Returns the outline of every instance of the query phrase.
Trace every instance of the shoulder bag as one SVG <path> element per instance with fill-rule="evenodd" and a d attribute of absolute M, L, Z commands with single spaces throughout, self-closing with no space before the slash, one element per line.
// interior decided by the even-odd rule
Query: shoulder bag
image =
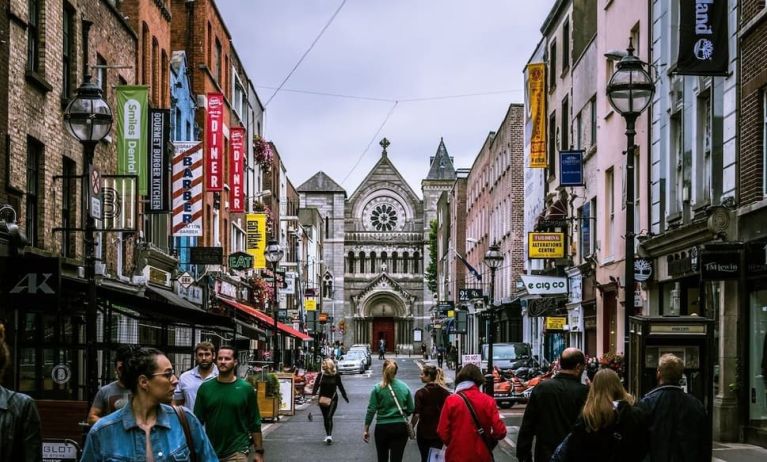
<path fill-rule="evenodd" d="M 416 437 L 415 431 L 412 425 L 408 420 L 402 408 L 399 403 L 395 394 L 390 384 L 388 388 L 397 407 L 399 411 L 405 422 L 407 428 L 409 439 L 415 439 Z"/>
<path fill-rule="evenodd" d="M 318 404 L 321 407 L 329 407 L 332 403 L 332 401 L 333 397 L 322 396 L 321 391 L 321 384 L 324 378 L 324 374 L 321 374 L 319 383 L 317 386 L 319 387 L 318 390 L 319 397 Z"/>
<path fill-rule="evenodd" d="M 172 406 L 181 424 L 189 451 L 190 455 L 190 462 L 197 462 L 197 457 L 193 440 L 191 434 L 190 428 L 183 408 L 174 404 Z"/>
<path fill-rule="evenodd" d="M 473 407 L 463 392 L 457 393 L 463 399 L 467 406 L 471 414 L 474 424 L 476 428 L 477 432 L 489 451 L 492 457 L 493 450 L 498 444 L 498 440 L 494 438 L 482 427 L 480 423 Z"/>

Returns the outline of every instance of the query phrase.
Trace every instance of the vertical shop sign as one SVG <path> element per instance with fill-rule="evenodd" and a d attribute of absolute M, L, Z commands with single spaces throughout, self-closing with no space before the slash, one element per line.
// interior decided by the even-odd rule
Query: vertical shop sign
<path fill-rule="evenodd" d="M 147 213 L 167 213 L 169 209 L 168 153 L 167 148 L 169 140 L 169 109 L 150 109 L 150 132 L 149 165 L 149 200 Z"/>
<path fill-rule="evenodd" d="M 206 165 L 205 174 L 206 180 L 205 187 L 206 191 L 223 191 L 224 150 L 223 127 L 224 98 L 221 93 L 209 93 L 207 97 L 206 131 L 205 135 L 206 149 Z"/>
<path fill-rule="evenodd" d="M 527 72 L 528 76 L 527 89 L 530 111 L 530 118 L 532 127 L 530 141 L 530 156 L 528 168 L 547 168 L 546 141 L 546 133 L 545 82 L 545 63 L 532 63 L 527 66 Z"/>
<path fill-rule="evenodd" d="M 257 213 L 255 214 L 247 214 L 246 219 L 246 252 L 254 257 L 253 264 L 255 269 L 262 269 L 266 268 L 266 262 L 264 253 L 266 244 L 266 223 L 267 215 L 263 213 Z"/>
<path fill-rule="evenodd" d="M 229 169 L 230 175 L 229 181 L 230 191 L 230 212 L 237 213 L 241 213 L 245 211 L 244 182 L 244 155 L 243 150 L 244 148 L 245 128 L 232 128 L 230 131 L 230 165 Z"/>
<path fill-rule="evenodd" d="M 172 216 L 172 236 L 183 236 L 198 237 L 203 235 L 203 151 L 201 142 L 174 142 L 175 154 L 173 161 L 172 180 L 173 211 Z"/>
<path fill-rule="evenodd" d="M 147 125 L 148 87 L 144 86 L 118 86 L 116 90 L 117 102 L 117 130 L 118 174 L 138 176 L 138 191 L 140 195 L 147 195 L 147 168 L 146 164 L 147 140 Z"/>
<path fill-rule="evenodd" d="M 685 75 L 727 75 L 729 60 L 728 11 L 728 0 L 680 0 L 679 43 L 677 66 L 675 73 Z"/>

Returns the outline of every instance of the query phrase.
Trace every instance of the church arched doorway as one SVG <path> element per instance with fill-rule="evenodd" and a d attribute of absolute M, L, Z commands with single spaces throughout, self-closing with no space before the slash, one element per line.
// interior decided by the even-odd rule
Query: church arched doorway
<path fill-rule="evenodd" d="M 374 352 L 378 352 L 382 340 L 386 352 L 394 352 L 398 346 L 412 343 L 410 332 L 412 331 L 412 319 L 408 315 L 408 311 L 403 300 L 393 292 L 384 292 L 367 299 L 359 311 L 359 316 L 356 321 L 357 329 L 355 337 L 355 343 L 364 343 L 369 344 Z"/>

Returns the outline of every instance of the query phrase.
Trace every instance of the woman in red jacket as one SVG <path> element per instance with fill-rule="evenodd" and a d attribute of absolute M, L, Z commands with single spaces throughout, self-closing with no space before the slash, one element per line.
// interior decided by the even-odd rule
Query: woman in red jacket
<path fill-rule="evenodd" d="M 507 432 L 504 424 L 500 417 L 494 399 L 482 392 L 479 388 L 484 382 L 484 378 L 479 368 L 473 364 L 468 364 L 461 369 L 455 379 L 456 385 L 455 393 L 447 398 L 441 413 L 437 431 L 438 435 L 446 445 L 445 462 L 466 461 L 489 462 L 493 460 L 492 451 L 480 435 L 469 408 L 470 404 L 485 434 L 491 439 L 497 441 L 504 439 Z"/>

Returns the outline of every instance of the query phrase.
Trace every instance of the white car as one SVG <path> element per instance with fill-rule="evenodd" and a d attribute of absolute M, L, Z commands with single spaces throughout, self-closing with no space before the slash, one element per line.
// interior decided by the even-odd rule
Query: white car
<path fill-rule="evenodd" d="M 338 360 L 336 366 L 339 373 L 364 373 L 366 369 L 366 357 L 362 351 L 349 351 Z"/>

